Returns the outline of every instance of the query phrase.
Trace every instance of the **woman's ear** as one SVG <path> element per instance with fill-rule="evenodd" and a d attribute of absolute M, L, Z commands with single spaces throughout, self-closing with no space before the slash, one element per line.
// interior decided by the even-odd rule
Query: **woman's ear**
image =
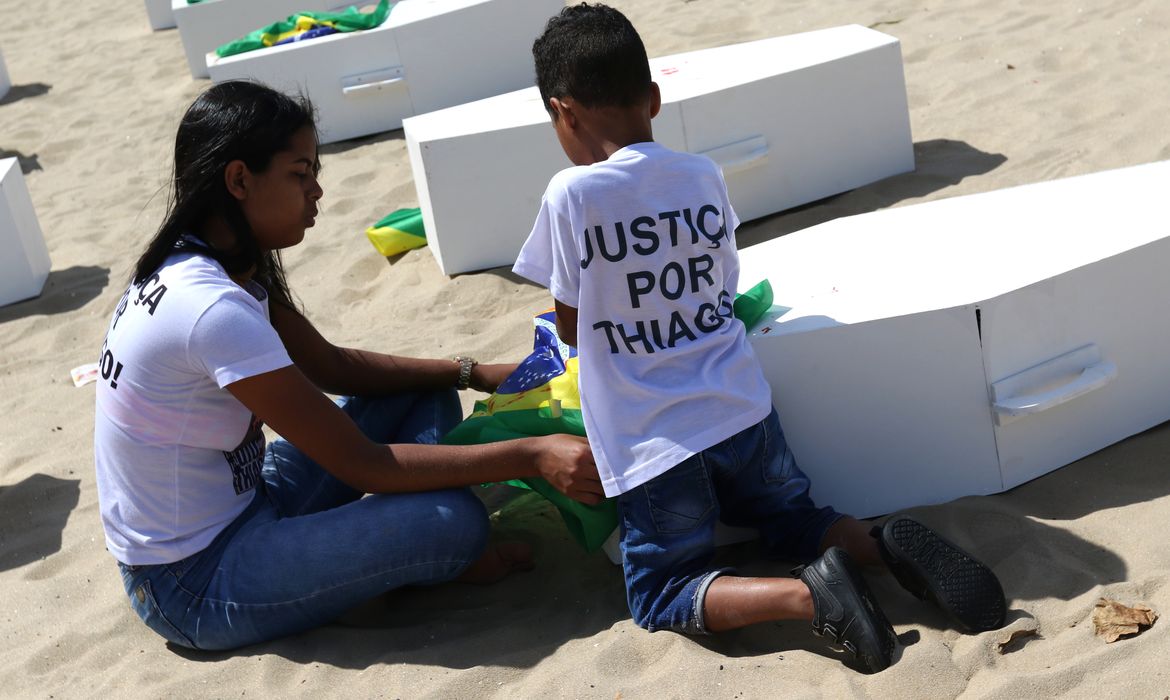
<path fill-rule="evenodd" d="M 225 185 L 228 192 L 235 198 L 241 201 L 246 199 L 248 187 L 248 177 L 250 173 L 245 163 L 241 160 L 233 160 L 226 165 L 224 172 Z"/>

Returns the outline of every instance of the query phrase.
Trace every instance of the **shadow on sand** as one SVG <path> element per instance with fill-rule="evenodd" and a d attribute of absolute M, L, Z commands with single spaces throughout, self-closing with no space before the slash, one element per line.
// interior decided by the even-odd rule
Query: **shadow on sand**
<path fill-rule="evenodd" d="M 61 547 L 61 535 L 70 514 L 79 502 L 80 481 L 75 479 L 60 479 L 42 474 L 35 474 L 16 484 L 0 486 L 0 571 L 14 569 L 56 553 Z"/>
<path fill-rule="evenodd" d="M 77 310 L 99 295 L 109 282 L 109 268 L 95 266 L 76 266 L 62 270 L 51 270 L 41 293 L 38 297 L 8 305 L 0 308 L 0 324 L 29 316 L 57 314 Z"/>
<path fill-rule="evenodd" d="M 51 90 L 51 85 L 37 82 L 33 83 L 18 85 L 13 85 L 10 89 L 0 100 L 0 106 L 10 104 L 26 98 L 37 97 L 45 94 Z"/>
<path fill-rule="evenodd" d="M 11 158 L 17 158 L 23 175 L 31 172 L 44 170 L 39 161 L 38 154 L 26 155 L 19 151 L 9 150 L 0 148 L 0 159 Z"/>
<path fill-rule="evenodd" d="M 959 183 L 968 177 L 984 174 L 998 167 L 1008 159 L 1004 155 L 984 152 L 962 141 L 942 139 L 914 143 L 915 171 L 890 177 L 850 191 L 743 224 L 737 231 L 737 241 L 740 249 L 841 217 L 856 215 L 886 208 L 904 200 L 922 197 Z"/>

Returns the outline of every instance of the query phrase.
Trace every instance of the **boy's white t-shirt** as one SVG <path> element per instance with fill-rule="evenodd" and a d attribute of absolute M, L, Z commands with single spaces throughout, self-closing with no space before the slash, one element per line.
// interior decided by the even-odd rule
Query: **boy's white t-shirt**
<path fill-rule="evenodd" d="M 604 162 L 565 169 L 551 179 L 534 226 L 513 268 L 517 274 L 548 287 L 555 300 L 579 310 L 577 331 L 582 409 L 586 430 L 606 495 L 616 496 L 664 472 L 689 457 L 763 420 L 771 410 L 770 390 L 747 339 L 744 326 L 731 315 L 740 270 L 733 231 L 739 226 L 718 167 L 705 157 L 673 151 L 649 141 L 622 148 Z"/>
<path fill-rule="evenodd" d="M 130 286 L 114 314 L 102 350 L 96 398 L 95 461 L 100 508 L 108 550 L 124 565 L 173 563 L 205 548 L 252 501 L 266 445 L 260 421 L 224 388 L 230 383 L 293 364 L 268 316 L 267 294 L 254 282 L 246 290 L 231 280 L 218 263 L 199 254 L 177 253 L 143 284 Z"/>

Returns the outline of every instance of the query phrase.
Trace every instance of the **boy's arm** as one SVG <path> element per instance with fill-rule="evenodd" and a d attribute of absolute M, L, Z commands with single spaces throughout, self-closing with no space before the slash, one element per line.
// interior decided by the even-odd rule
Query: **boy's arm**
<path fill-rule="evenodd" d="M 556 323 L 558 335 L 561 341 L 574 347 L 577 347 L 577 324 L 578 312 L 577 308 L 569 306 L 555 299 Z"/>

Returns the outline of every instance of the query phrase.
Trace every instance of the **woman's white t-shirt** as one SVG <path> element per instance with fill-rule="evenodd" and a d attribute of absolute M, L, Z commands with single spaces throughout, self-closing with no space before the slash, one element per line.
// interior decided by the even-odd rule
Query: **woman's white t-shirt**
<path fill-rule="evenodd" d="M 555 299 L 578 310 L 579 379 L 584 424 L 606 495 L 615 496 L 645 482 L 695 454 L 763 420 L 771 411 L 771 393 L 740 322 L 731 316 L 740 271 L 734 233 L 738 224 L 718 167 L 706 157 L 676 152 L 650 141 L 622 148 L 600 163 L 563 170 L 549 181 L 534 227 L 513 268 L 515 273 L 548 287 Z"/>
<path fill-rule="evenodd" d="M 293 364 L 269 318 L 266 292 L 253 282 L 245 289 L 231 280 L 217 262 L 195 253 L 177 253 L 141 285 L 131 285 L 115 311 L 102 349 L 96 398 L 95 461 L 100 507 L 108 551 L 128 566 L 176 562 L 205 548 L 252 501 L 264 454 L 265 441 L 260 422 L 223 387 L 236 381 Z"/>

